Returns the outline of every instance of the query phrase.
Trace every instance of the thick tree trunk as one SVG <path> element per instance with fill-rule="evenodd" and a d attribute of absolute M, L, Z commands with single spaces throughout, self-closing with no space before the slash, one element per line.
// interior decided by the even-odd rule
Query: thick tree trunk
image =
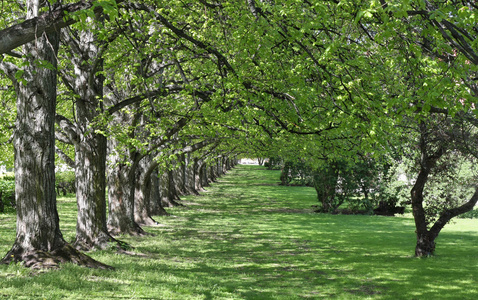
<path fill-rule="evenodd" d="M 191 154 L 189 153 L 187 154 L 186 155 L 186 179 L 185 184 L 188 194 L 200 195 L 197 189 L 196 188 L 196 171 L 195 160 L 191 158 Z"/>
<path fill-rule="evenodd" d="M 59 263 L 71 262 L 92 267 L 107 268 L 104 264 L 99 263 L 69 246 L 62 237 L 59 226 L 59 219 L 56 203 L 55 180 L 55 157 L 54 153 L 55 145 L 54 127 L 56 103 L 56 96 L 57 64 L 56 57 L 59 45 L 59 31 L 48 35 L 39 36 L 35 42 L 25 45 L 24 52 L 30 54 L 28 66 L 23 69 L 24 73 L 25 83 L 16 85 L 17 97 L 17 114 L 16 131 L 14 139 L 15 169 L 15 185 L 17 217 L 17 231 L 15 243 L 1 263 L 6 263 L 24 261 L 26 267 L 43 268 L 57 267 Z M 27 1 L 27 7 L 28 11 L 27 18 L 32 18 L 38 14 L 38 1 Z M 45 60 L 52 64 L 52 68 L 37 67 L 37 60 Z"/>
<path fill-rule="evenodd" d="M 157 168 L 151 175 L 151 190 L 150 199 L 151 215 L 156 216 L 169 216 L 169 214 L 164 208 L 162 205 L 161 200 L 161 195 L 160 180 Z"/>
<path fill-rule="evenodd" d="M 208 167 L 209 174 L 208 175 L 208 181 L 210 182 L 214 182 L 216 181 L 218 176 L 217 175 L 217 164 L 214 162 L 208 165 Z"/>
<path fill-rule="evenodd" d="M 175 194 L 175 196 L 177 196 L 176 200 L 180 200 L 180 196 L 184 195 L 186 194 L 185 187 L 185 183 L 184 179 L 185 179 L 184 161 L 182 159 L 184 155 L 180 155 L 181 162 L 175 162 L 175 169 L 171 172 L 173 172 L 173 176 L 174 188 L 173 190 Z"/>
<path fill-rule="evenodd" d="M 135 177 L 131 170 L 132 167 L 124 163 L 123 159 L 118 152 L 120 149 L 117 141 L 111 138 L 108 142 L 108 154 L 110 166 L 108 170 L 107 180 L 108 184 L 108 219 L 107 224 L 109 232 L 114 235 L 126 234 L 131 235 L 144 235 L 145 233 L 143 229 L 135 222 L 134 215 L 134 195 L 130 194 L 134 192 Z"/>
<path fill-rule="evenodd" d="M 175 194 L 174 189 L 174 183 L 173 174 L 172 170 L 167 170 L 162 174 L 160 178 L 161 196 L 161 203 L 163 207 L 165 207 L 183 206 L 183 205 L 175 201 L 179 197 Z"/>
<path fill-rule="evenodd" d="M 195 189 L 198 193 L 199 195 L 199 192 L 204 191 L 203 186 L 203 178 L 202 178 L 204 173 L 203 170 L 203 165 L 204 167 L 203 161 L 197 158 L 195 158 L 193 167 L 194 169 L 194 177 Z"/>
<path fill-rule="evenodd" d="M 106 222 L 106 200 L 105 196 L 106 190 L 106 165 L 106 139 L 104 136 L 90 133 L 93 137 L 83 141 L 76 147 L 76 178 L 77 194 L 76 192 L 78 212 L 76 231 L 75 247 L 85 250 L 98 249 L 105 249 L 110 247 L 110 243 L 117 243 L 118 247 L 123 244 L 116 240 L 108 233 Z M 95 141 L 94 145 L 90 144 Z"/>
<path fill-rule="evenodd" d="M 79 35 L 78 51 L 77 55 L 73 60 L 75 67 L 75 80 L 73 84 L 79 97 L 76 101 L 76 133 L 78 141 L 75 146 L 76 182 L 76 196 L 78 209 L 75 246 L 81 250 L 104 249 L 111 247 L 111 243 L 116 243 L 119 248 L 124 244 L 114 239 L 108 232 L 106 222 L 106 164 L 107 142 L 106 137 L 95 132 L 94 124 L 99 112 L 103 107 L 100 100 L 103 96 L 103 77 L 95 74 L 101 70 L 101 59 L 98 55 L 98 51 L 96 38 L 91 31 L 81 31 Z M 84 63 L 86 58 L 89 63 Z"/>
<path fill-rule="evenodd" d="M 134 200 L 134 212 L 135 222 L 141 226 L 153 226 L 158 224 L 151 216 L 150 204 L 151 186 L 151 171 L 148 171 L 148 168 L 152 161 L 151 157 L 147 156 L 141 160 L 136 169 L 135 191 Z"/>
<path fill-rule="evenodd" d="M 177 185 L 176 174 L 175 170 L 168 170 L 168 180 L 169 184 L 168 193 L 168 197 L 170 200 L 171 201 L 181 200 L 180 197 L 179 193 L 177 189 Z"/>
<path fill-rule="evenodd" d="M 209 186 L 210 182 L 211 181 L 209 176 L 210 172 L 209 170 L 210 168 L 207 164 L 203 162 L 201 169 L 201 181 L 202 181 L 201 185 L 203 188 Z"/>

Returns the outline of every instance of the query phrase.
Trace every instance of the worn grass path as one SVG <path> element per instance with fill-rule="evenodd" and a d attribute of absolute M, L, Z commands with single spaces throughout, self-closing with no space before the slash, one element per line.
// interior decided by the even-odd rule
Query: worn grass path
<path fill-rule="evenodd" d="M 120 255 L 108 250 L 90 253 L 94 258 L 116 267 L 115 271 L 90 270 L 71 265 L 64 266 L 60 271 L 33 272 L 19 266 L 0 266 L 0 299 L 242 299 L 478 299 L 478 220 L 460 220 L 448 226 L 438 239 L 437 256 L 425 260 L 412 257 L 415 240 L 413 222 L 410 216 L 398 217 L 328 215 L 313 213 L 311 206 L 316 203 L 315 190 L 302 187 L 283 187 L 278 185 L 279 173 L 256 166 L 238 166 L 199 196 L 184 197 L 185 208 L 169 209 L 173 216 L 157 219 L 163 226 L 146 228 L 154 237 L 122 238 L 136 247 L 131 255 Z M 68 240 L 73 239 L 76 214 L 74 198 L 59 198 L 62 231 Z M 15 225 L 13 215 L 0 215 L 0 253 L 6 253 L 13 242 Z"/>

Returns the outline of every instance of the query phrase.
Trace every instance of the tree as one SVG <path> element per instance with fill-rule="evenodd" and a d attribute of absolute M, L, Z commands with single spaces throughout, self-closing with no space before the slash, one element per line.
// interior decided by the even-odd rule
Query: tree
<path fill-rule="evenodd" d="M 26 267 L 53 267 L 62 262 L 71 262 L 92 267 L 106 268 L 107 266 L 94 260 L 72 248 L 63 238 L 59 226 L 59 220 L 56 204 L 55 179 L 55 148 L 54 123 L 56 99 L 57 75 L 57 56 L 59 45 L 59 31 L 41 35 L 33 42 L 27 44 L 22 48 L 25 54 L 24 67 L 18 70 L 14 65 L 4 63 L 3 67 L 14 83 L 17 96 L 17 119 L 14 140 L 15 162 L 15 190 L 17 201 L 17 234 L 14 244 L 1 263 L 6 263 L 24 261 Z M 39 1 L 27 1 L 27 19 L 38 16 Z M 15 80 L 19 71 L 22 75 L 24 80 Z"/>
<path fill-rule="evenodd" d="M 58 114 L 56 119 L 64 134 L 75 147 L 76 196 L 78 209 L 75 245 L 78 249 L 89 250 L 94 248 L 104 249 L 111 247 L 112 243 L 116 243 L 119 248 L 124 247 L 122 243 L 114 239 L 108 232 L 106 224 L 106 163 L 107 139 L 98 123 L 99 115 L 104 112 L 103 95 L 103 88 L 104 77 L 101 73 L 103 69 L 103 59 L 102 54 L 116 35 L 112 34 L 107 41 L 99 41 L 97 35 L 94 31 L 98 31 L 97 27 L 104 26 L 103 13 L 99 11 L 95 14 L 96 21 L 88 17 L 82 25 L 84 28 L 80 30 L 70 29 L 64 31 L 63 38 L 64 43 L 68 45 L 66 57 L 73 65 L 61 68 L 61 77 L 66 86 L 74 97 L 75 118 L 72 122 Z"/>
<path fill-rule="evenodd" d="M 13 51 L 16 48 L 33 41 L 40 35 L 52 33 L 56 32 L 61 29 L 77 22 L 79 20 L 70 17 L 70 14 L 89 9 L 95 5 L 97 11 L 101 10 L 102 8 L 97 1 L 80 1 L 75 3 L 59 6 L 54 6 L 53 9 L 45 13 L 31 17 L 25 21 L 7 28 L 0 31 L 0 54 L 7 54 L 17 56 Z M 104 2 L 103 5 L 112 5 L 108 2 Z M 117 3 L 122 1 L 113 1 Z"/>

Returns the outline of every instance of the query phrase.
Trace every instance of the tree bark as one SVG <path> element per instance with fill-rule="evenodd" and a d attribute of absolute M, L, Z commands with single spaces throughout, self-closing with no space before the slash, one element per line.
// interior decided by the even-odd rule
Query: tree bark
<path fill-rule="evenodd" d="M 161 188 L 159 174 L 157 167 L 153 172 L 151 176 L 151 190 L 150 199 L 151 215 L 156 216 L 169 216 L 170 214 L 166 211 L 162 205 L 161 200 Z"/>
<path fill-rule="evenodd" d="M 103 95 L 103 76 L 97 74 L 102 68 L 102 59 L 99 55 L 99 48 L 97 38 L 91 30 L 78 32 L 79 40 L 77 44 L 71 45 L 75 54 L 72 60 L 75 72 L 74 81 L 70 83 L 79 97 L 76 100 L 76 125 L 75 132 L 77 140 L 75 144 L 75 155 L 76 195 L 78 211 L 75 242 L 74 246 L 81 250 L 102 249 L 110 248 L 112 243 L 116 244 L 118 248 L 124 247 L 124 243 L 118 241 L 109 234 L 106 223 L 106 166 L 107 138 L 103 135 L 96 132 L 95 120 L 103 109 L 102 101 Z"/>
<path fill-rule="evenodd" d="M 54 127 L 56 103 L 57 60 L 56 59 L 59 46 L 59 31 L 39 36 L 36 41 L 25 45 L 24 52 L 30 54 L 27 60 L 29 65 L 23 68 L 25 83 L 15 83 L 17 95 L 17 113 L 16 130 L 14 138 L 15 172 L 15 190 L 17 202 L 17 230 L 16 239 L 12 248 L 3 259 L 2 263 L 18 262 L 23 261 L 26 267 L 41 268 L 52 268 L 63 262 L 72 262 L 90 267 L 109 268 L 104 265 L 75 250 L 65 242 L 59 227 L 59 219 L 56 203 L 55 180 L 55 142 Z M 27 18 L 37 17 L 39 1 L 27 1 Z M 37 60 L 44 60 L 51 64 L 50 68 L 41 67 L 37 65 Z"/>
<path fill-rule="evenodd" d="M 416 228 L 417 242 L 415 250 L 415 255 L 418 257 L 423 257 L 433 255 L 435 250 L 435 239 L 438 235 L 439 232 L 430 232 L 428 229 L 428 223 L 426 219 L 426 214 L 423 205 L 424 197 L 423 192 L 432 168 L 435 166 L 437 161 L 445 154 L 446 150 L 444 147 L 440 147 L 432 154 L 427 151 L 428 145 L 427 129 L 426 124 L 422 122 L 419 126 L 420 130 L 420 139 L 419 143 L 420 157 L 420 169 L 415 183 L 411 191 L 411 195 L 412 209 Z"/>
<path fill-rule="evenodd" d="M 110 166 L 108 170 L 107 178 L 108 188 L 108 217 L 107 224 L 109 232 L 114 235 L 126 234 L 131 235 L 145 235 L 144 230 L 135 222 L 134 213 L 134 195 L 135 183 L 135 177 L 132 171 L 133 166 L 130 166 L 124 162 L 124 158 L 119 153 L 121 150 L 118 142 L 113 139 L 108 139 L 108 154 Z"/>
<path fill-rule="evenodd" d="M 150 197 L 151 193 L 151 178 L 152 170 L 148 170 L 148 168 L 153 161 L 150 156 L 145 156 L 140 161 L 136 170 L 135 192 L 134 203 L 134 210 L 135 222 L 141 226 L 153 226 L 159 224 L 151 216 L 151 201 Z"/>
<path fill-rule="evenodd" d="M 61 29 L 77 22 L 76 21 L 67 17 L 67 14 L 74 12 L 91 8 L 96 1 L 78 1 L 80 2 L 65 5 L 41 15 L 40 16 L 36 15 L 33 17 L 27 17 L 27 20 L 23 22 L 4 29 L 0 31 L 0 54 L 8 53 L 18 47 L 33 41 L 44 34 L 56 33 Z M 100 6 L 95 9 L 100 10 Z"/>
<path fill-rule="evenodd" d="M 160 190 L 161 198 L 161 203 L 163 207 L 168 207 L 183 206 L 183 205 L 175 201 L 180 198 L 178 197 L 174 190 L 174 177 L 173 179 L 174 174 L 172 170 L 167 170 L 161 175 L 160 179 L 160 183 L 161 191 Z"/>

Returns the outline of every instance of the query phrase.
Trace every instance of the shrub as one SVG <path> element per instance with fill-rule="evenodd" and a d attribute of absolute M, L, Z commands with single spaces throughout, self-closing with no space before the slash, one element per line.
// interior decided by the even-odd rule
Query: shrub
<path fill-rule="evenodd" d="M 15 180 L 15 176 L 13 175 L 3 175 L 0 179 L 2 180 L 9 181 L 13 181 Z"/>
<path fill-rule="evenodd" d="M 311 168 L 303 161 L 285 161 L 281 171 L 280 179 L 282 185 L 291 186 L 313 186 L 313 176 L 311 172 Z"/>
<path fill-rule="evenodd" d="M 472 210 L 463 214 L 457 216 L 457 218 L 465 218 L 474 219 L 478 219 L 478 209 L 473 209 L 475 210 Z"/>
<path fill-rule="evenodd" d="M 73 171 L 64 171 L 60 172 L 56 172 L 56 186 L 57 194 L 60 195 L 60 193 L 64 195 L 68 193 L 74 193 L 76 192 L 75 179 L 75 172 Z"/>
<path fill-rule="evenodd" d="M 0 182 L 0 212 L 4 212 L 4 205 L 14 207 L 15 205 L 15 184 L 14 180 L 9 180 L 1 179 Z"/>

